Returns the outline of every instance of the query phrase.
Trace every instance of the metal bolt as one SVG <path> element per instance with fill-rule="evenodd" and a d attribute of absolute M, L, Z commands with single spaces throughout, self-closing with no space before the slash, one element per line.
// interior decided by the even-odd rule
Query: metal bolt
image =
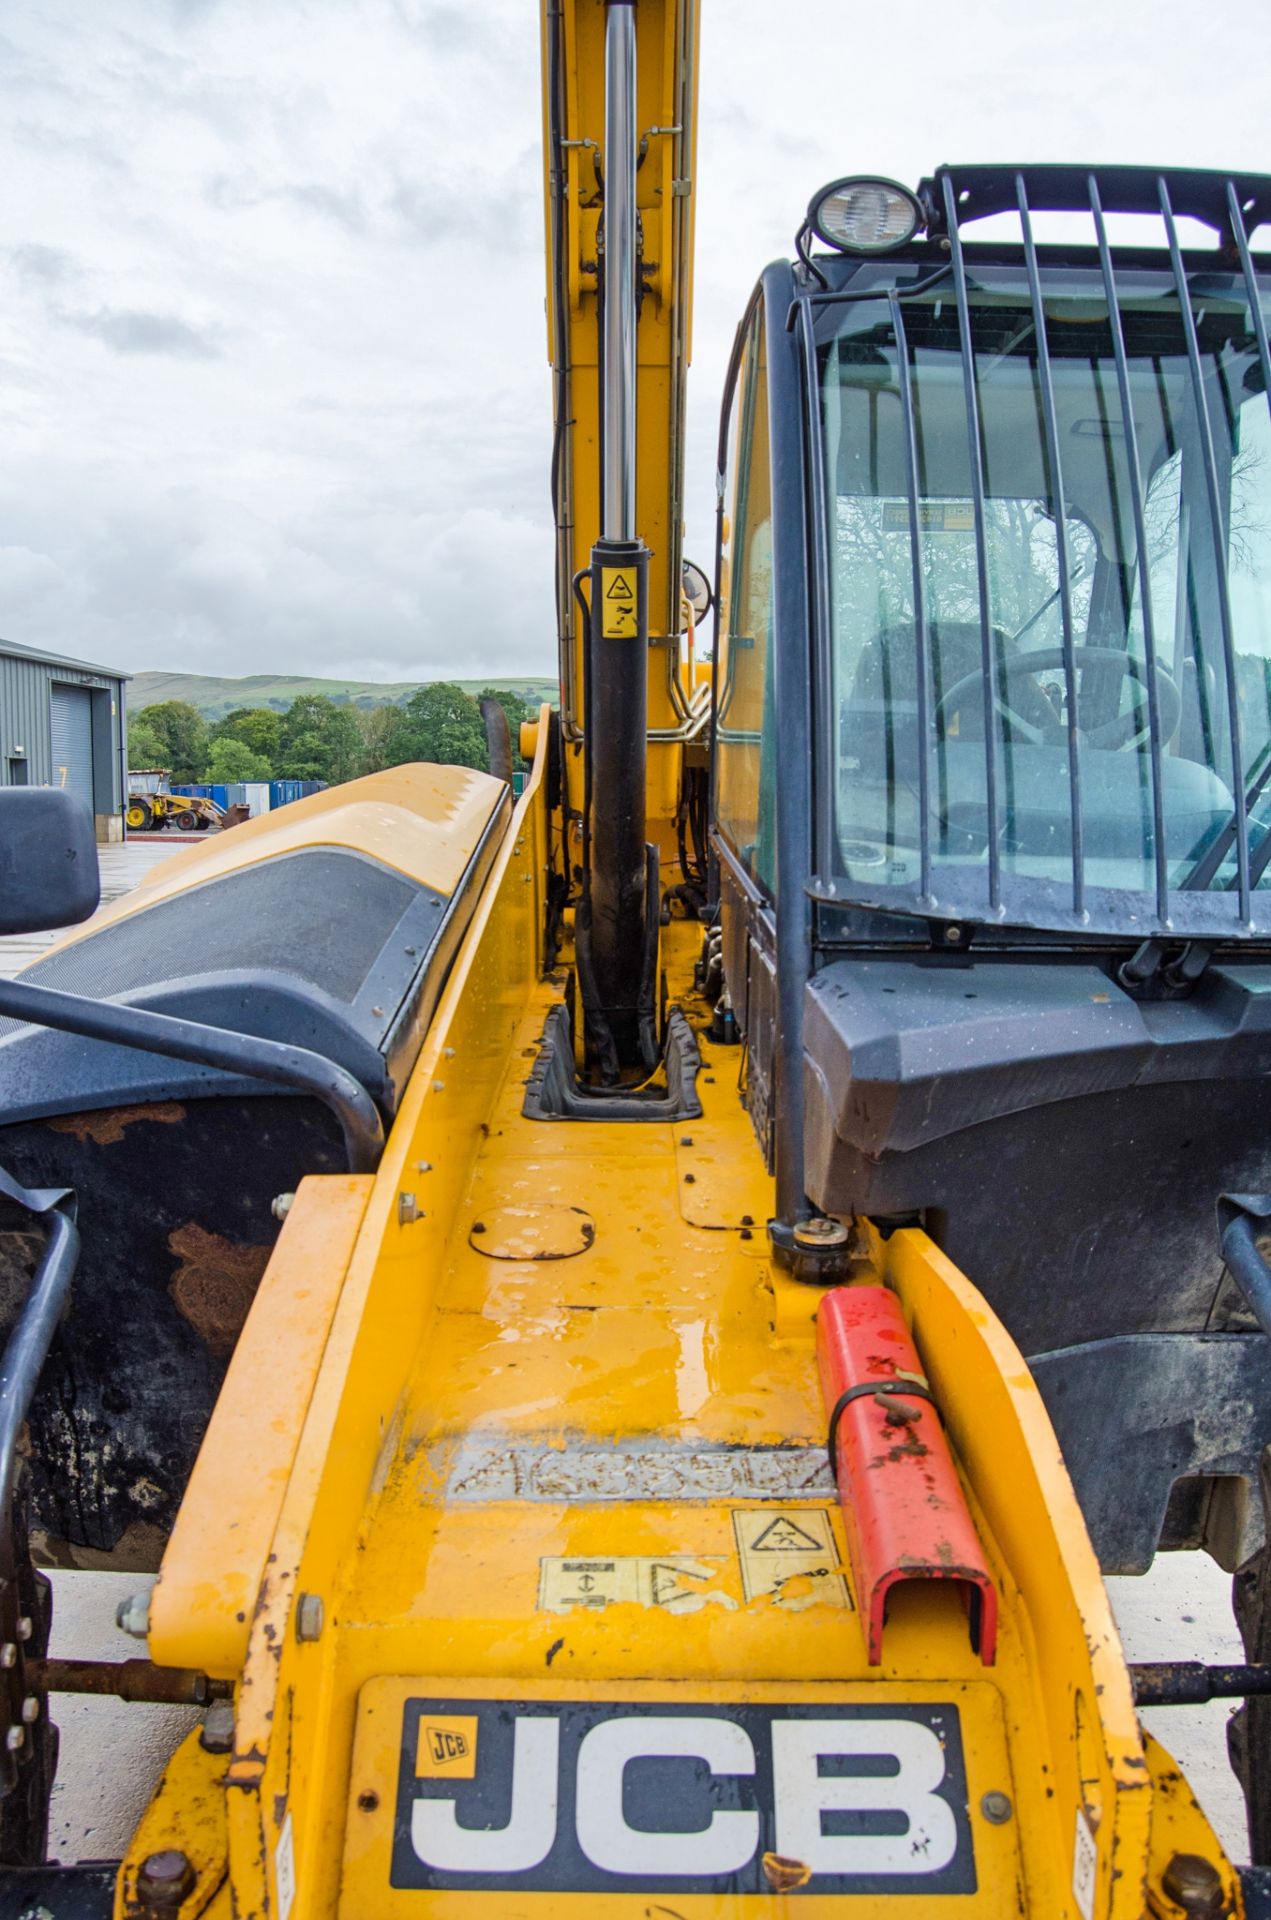
<path fill-rule="evenodd" d="M 398 1215 L 399 1223 L 403 1225 L 413 1223 L 424 1217 L 419 1209 L 414 1192 L 401 1191 L 398 1197 Z"/>
<path fill-rule="evenodd" d="M 16 1644 L 9 1642 L 0 1644 L 0 1668 L 11 1669 L 16 1665 L 18 1650 Z"/>
<path fill-rule="evenodd" d="M 950 925 L 945 928 L 944 937 L 948 944 L 960 944 L 962 939 L 962 929 L 955 925 Z"/>
<path fill-rule="evenodd" d="M 34 1631 L 33 1622 L 29 1616 L 20 1616 L 16 1625 L 16 1634 L 19 1641 L 25 1643 L 31 1639 Z"/>
<path fill-rule="evenodd" d="M 227 1753 L 232 1750 L 234 1726 L 234 1710 L 232 1700 L 217 1700 L 209 1707 L 200 1736 L 200 1743 L 204 1750 L 213 1753 Z"/>
<path fill-rule="evenodd" d="M 982 1816 L 992 1824 L 999 1825 L 1007 1823 L 1012 1818 L 1013 1807 L 1009 1796 L 1000 1791 L 989 1791 L 983 1795 L 980 1805 Z"/>
<path fill-rule="evenodd" d="M 22 1719 L 25 1724 L 29 1725 L 33 1724 L 38 1720 L 41 1708 L 39 1698 L 33 1695 L 29 1695 L 24 1699 L 22 1707 Z"/>
<path fill-rule="evenodd" d="M 147 1855 L 138 1871 L 136 1889 L 138 1901 L 144 1906 L 162 1911 L 175 1911 L 195 1888 L 197 1874 L 193 1864 L 185 1853 L 176 1849 L 166 1849 Z"/>
<path fill-rule="evenodd" d="M 381 1018 L 383 1017 L 383 1008 L 380 1006 L 373 1006 L 371 1010 L 374 1017 Z"/>
<path fill-rule="evenodd" d="M 24 1727 L 17 1725 L 9 1726 L 6 1735 L 6 1747 L 11 1753 L 20 1750 L 25 1743 L 26 1736 Z"/>
<path fill-rule="evenodd" d="M 321 1596 L 315 1593 L 303 1593 L 298 1596 L 295 1620 L 296 1638 L 302 1642 L 315 1642 L 321 1637 L 324 1626 L 324 1606 Z"/>
<path fill-rule="evenodd" d="M 275 1197 L 271 1203 L 271 1212 L 274 1218 L 280 1221 L 284 1221 L 295 1202 L 295 1192 L 285 1192 Z"/>
<path fill-rule="evenodd" d="M 1196 1854 L 1178 1853 L 1171 1858 L 1162 1877 L 1162 1887 L 1167 1896 L 1189 1916 L 1197 1916 L 1201 1920 L 1217 1920 L 1226 1910 L 1221 1874 L 1210 1860 Z"/>
<path fill-rule="evenodd" d="M 451 1059 L 455 1058 L 455 1048 L 448 1046 L 443 1049 L 443 1057 L 447 1059 Z"/>
<path fill-rule="evenodd" d="M 139 1592 L 130 1596 L 119 1604 L 116 1614 L 116 1625 L 133 1638 L 144 1639 L 148 1636 L 149 1624 L 149 1592 Z"/>
<path fill-rule="evenodd" d="M 416 1170 L 420 1173 L 427 1173 L 433 1171 L 432 1163 L 422 1160 L 416 1163 Z"/>
<path fill-rule="evenodd" d="M 793 1229 L 793 1235 L 796 1245 L 810 1249 L 835 1248 L 845 1246 L 849 1239 L 849 1229 L 839 1221 L 826 1217 L 809 1217 L 796 1222 Z"/>

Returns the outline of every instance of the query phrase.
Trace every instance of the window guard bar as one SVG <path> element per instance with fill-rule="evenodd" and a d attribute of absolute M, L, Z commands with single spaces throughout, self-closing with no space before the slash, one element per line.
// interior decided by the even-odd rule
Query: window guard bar
<path fill-rule="evenodd" d="M 1076 667 L 1075 662 L 1066 505 L 1060 444 L 1040 276 L 1024 176 L 1022 172 L 1016 175 L 1017 197 L 1036 340 L 1038 380 L 1040 386 L 1050 474 L 1051 503 L 1055 524 L 1063 661 L 1067 706 L 1067 745 L 1070 789 L 1073 910 L 1080 918 L 1084 913 L 1084 858 Z M 1155 712 L 1155 687 L 1149 684 L 1154 791 L 1160 805 L 1159 722 Z"/>
<path fill-rule="evenodd" d="M 1127 354 L 1116 288 L 1114 270 L 1096 175 L 1088 175 L 1088 191 L 1108 308 L 1122 417 L 1127 426 L 1124 436 L 1129 473 L 1144 631 L 1144 644 L 1150 735 L 1157 915 L 1163 924 L 1169 917 L 1169 897 L 1163 799 L 1162 749 L 1154 613 L 1152 602 L 1146 523 L 1146 499 L 1137 439 L 1132 427 L 1134 417 Z"/>
<path fill-rule="evenodd" d="M 917 676 L 920 816 L 924 823 L 930 820 L 930 716 L 932 711 L 920 508 L 919 503 L 917 449 L 908 343 L 900 301 L 894 292 L 890 297 L 891 323 L 896 346 L 902 415 L 902 433 L 911 546 Z M 920 848 L 920 906 L 931 904 L 931 834 L 923 829 Z"/>
<path fill-rule="evenodd" d="M 1190 290 L 1182 260 L 1168 182 L 1163 175 L 1159 181 L 1160 211 L 1165 224 L 1169 254 L 1178 295 L 1194 398 L 1215 557 L 1215 570 L 1223 648 L 1232 767 L 1232 791 L 1235 804 L 1235 829 L 1240 919 L 1247 924 L 1251 914 L 1251 899 L 1245 778 L 1239 716 L 1238 687 L 1227 568 L 1227 549 L 1211 421 Z M 1127 422 L 1127 440 L 1132 430 L 1132 422 Z"/>
<path fill-rule="evenodd" d="M 971 324 L 965 263 L 958 227 L 954 185 L 947 176 L 943 182 L 959 328 L 969 446 L 985 697 L 984 730 L 986 792 L 988 888 L 990 914 L 1001 915 L 1000 830 L 996 725 L 999 692 L 991 617 L 985 508 L 985 490 L 975 347 Z M 922 839 L 930 842 L 930 817 L 923 817 Z"/>

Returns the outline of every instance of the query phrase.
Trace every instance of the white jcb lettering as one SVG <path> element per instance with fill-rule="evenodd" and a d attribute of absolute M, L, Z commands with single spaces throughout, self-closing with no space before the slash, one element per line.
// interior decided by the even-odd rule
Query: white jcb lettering
<path fill-rule="evenodd" d="M 601 1871 L 647 1879 L 653 1876 L 720 1876 L 738 1871 L 751 1860 L 759 1840 L 759 1816 L 754 1810 L 720 1809 L 697 1831 L 653 1832 L 628 1826 L 624 1811 L 624 1770 L 635 1759 L 689 1758 L 703 1761 L 715 1775 L 754 1775 L 756 1754 L 749 1736 L 741 1726 L 719 1718 L 641 1715 L 600 1722 L 585 1735 L 577 1755 L 576 1832 L 583 1854 Z"/>
<path fill-rule="evenodd" d="M 954 1859 L 958 1833 L 951 1807 L 935 1793 L 945 1777 L 945 1758 L 935 1731 L 917 1721 L 872 1719 L 773 1720 L 772 1729 L 777 1852 L 804 1861 L 814 1874 L 854 1875 L 921 1874 L 939 1872 Z M 822 1814 L 835 1812 L 900 1813 L 906 1817 L 907 1829 L 903 1834 L 824 1833 Z M 898 1770 L 887 1775 L 821 1775 L 818 1759 L 858 1756 L 895 1760 Z"/>
<path fill-rule="evenodd" d="M 511 1776 L 511 1803 L 507 1825 L 496 1829 L 459 1826 L 453 1798 L 433 1797 L 414 1799 L 411 1816 L 411 1841 L 417 1857 L 426 1865 L 446 1872 L 513 1873 L 528 1871 L 543 1863 L 556 1839 L 560 1724 L 553 1716 L 527 1716 L 516 1719 Z"/>

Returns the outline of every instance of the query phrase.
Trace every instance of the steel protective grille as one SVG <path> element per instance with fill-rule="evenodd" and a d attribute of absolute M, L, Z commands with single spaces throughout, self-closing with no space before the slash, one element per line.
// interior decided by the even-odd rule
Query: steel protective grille
<path fill-rule="evenodd" d="M 1258 803 L 1271 787 L 1271 735 L 1253 748 L 1245 741 L 1229 568 L 1231 483 L 1218 450 L 1233 447 L 1230 418 L 1216 419 L 1214 368 L 1207 370 L 1198 323 L 1215 297 L 1248 305 L 1244 392 L 1220 397 L 1229 417 L 1259 391 L 1271 417 L 1271 353 L 1250 236 L 1271 214 L 1271 179 L 1130 169 L 951 168 L 922 186 L 931 234 L 946 256 L 934 269 L 915 257 L 800 296 L 802 333 L 814 380 L 830 311 L 866 299 L 885 306 L 899 407 L 899 489 L 907 516 L 911 574 L 913 727 L 918 746 L 904 780 L 916 797 L 913 859 L 853 873 L 836 809 L 837 774 L 822 782 L 818 892 L 851 905 L 942 919 L 1105 935 L 1232 939 L 1271 935 L 1271 890 L 1258 892 L 1271 862 L 1271 809 L 1260 819 Z M 1032 319 L 1029 369 L 1037 397 L 1046 511 L 1055 527 L 1056 698 L 1067 794 L 1064 873 L 1029 871 L 1012 862 L 1008 791 L 1015 776 L 997 717 L 1010 705 L 1009 669 L 993 619 L 982 341 L 976 335 L 977 274 L 987 249 L 963 244 L 967 221 L 1007 211 L 1018 217 L 1019 243 L 995 256 L 1022 267 Z M 1060 421 L 1054 362 L 1056 249 L 1038 250 L 1033 217 L 1043 212 L 1080 212 L 1092 222 L 1095 248 L 1064 249 L 1065 264 L 1081 261 L 1102 286 L 1110 341 L 1109 386 L 1119 399 L 1125 465 L 1124 596 L 1135 595 L 1142 721 L 1134 740 L 1143 798 L 1143 872 L 1136 885 L 1107 884 L 1107 864 L 1088 843 L 1090 745 L 1082 737 L 1079 679 L 1099 653 L 1079 637 L 1066 479 L 1075 428 Z M 1204 661 L 1183 663 L 1202 685 L 1202 716 L 1215 800 L 1185 860 L 1178 858 L 1172 756 L 1173 672 L 1149 565 L 1149 485 L 1140 445 L 1124 311 L 1127 274 L 1153 271 L 1144 249 L 1116 250 L 1109 238 L 1109 217 L 1127 213 L 1159 215 L 1165 243 L 1155 256 L 1162 290 L 1176 296 L 1181 340 L 1171 364 L 1190 388 L 1188 546 L 1181 548 L 1179 599 L 1205 600 L 1186 614 L 1204 628 Z M 915 321 L 951 296 L 960 348 L 983 711 L 982 790 L 986 826 L 980 856 L 951 861 L 935 827 L 945 790 L 940 722 L 948 700 L 933 683 L 933 618 L 923 544 L 931 538 L 931 488 L 924 495 Z M 1219 234 L 1217 251 L 1184 257 L 1179 220 L 1202 220 Z M 813 465 L 825 486 L 825 420 L 813 404 Z M 1213 542 L 1203 597 L 1188 573 L 1203 538 Z M 833 482 L 820 519 L 832 542 Z"/>

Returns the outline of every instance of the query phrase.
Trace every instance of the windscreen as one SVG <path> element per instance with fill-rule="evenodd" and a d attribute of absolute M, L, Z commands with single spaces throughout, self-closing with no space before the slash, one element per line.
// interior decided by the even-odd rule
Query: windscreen
<path fill-rule="evenodd" d="M 1115 316 L 1100 268 L 1041 266 L 1036 300 L 1024 267 L 967 264 L 965 326 L 949 279 L 918 295 L 826 302 L 815 319 L 831 575 L 833 784 L 840 897 L 990 921 L 1102 931 L 1234 931 L 1271 918 L 1271 493 L 1271 413 L 1245 276 L 1217 270 L 1189 275 L 1190 330 L 1170 271 L 1117 267 Z"/>

